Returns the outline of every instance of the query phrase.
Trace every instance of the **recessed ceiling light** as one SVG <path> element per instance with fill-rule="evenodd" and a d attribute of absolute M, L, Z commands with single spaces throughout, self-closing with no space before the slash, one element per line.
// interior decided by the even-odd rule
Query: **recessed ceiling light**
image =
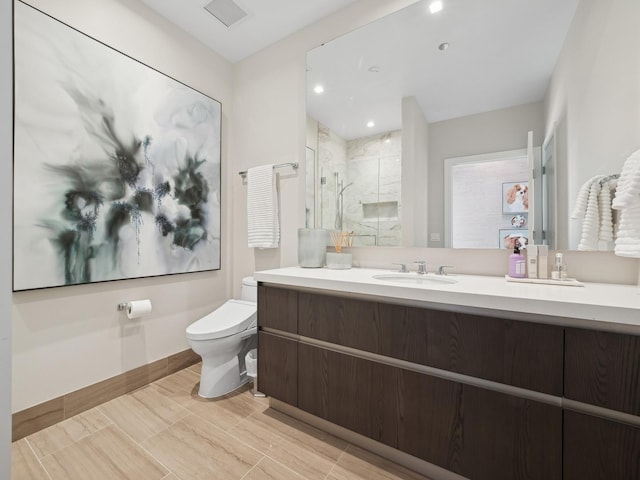
<path fill-rule="evenodd" d="M 368 121 L 366 125 L 367 127 L 371 128 L 375 126 L 375 125 L 374 121 Z"/>
<path fill-rule="evenodd" d="M 450 45 L 449 44 L 448 42 L 444 42 L 439 45 L 438 48 L 440 51 L 444 51 L 448 49 Z"/>
<path fill-rule="evenodd" d="M 316 94 L 322 94 L 324 91 L 324 87 L 321 85 L 316 85 L 313 90 Z"/>
<path fill-rule="evenodd" d="M 442 10 L 443 6 L 443 4 L 441 0 L 435 0 L 430 3 L 429 8 L 429 9 L 432 15 Z"/>

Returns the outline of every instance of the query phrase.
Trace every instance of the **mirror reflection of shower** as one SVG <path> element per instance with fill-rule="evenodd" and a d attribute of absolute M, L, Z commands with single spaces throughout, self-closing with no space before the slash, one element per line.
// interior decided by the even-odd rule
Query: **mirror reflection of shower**
<path fill-rule="evenodd" d="M 353 246 L 394 246 L 401 245 L 402 239 L 401 216 L 401 179 L 402 173 L 401 150 L 401 131 L 388 132 L 355 139 L 343 139 L 319 122 L 310 120 L 309 137 L 308 143 L 317 147 L 317 175 L 315 184 L 316 200 L 316 227 L 353 233 Z"/>
<path fill-rule="evenodd" d="M 344 192 L 349 186 L 353 185 L 353 181 L 345 186 L 344 185 L 344 180 L 340 180 L 339 172 L 334 172 L 335 182 L 335 215 L 334 228 L 341 231 L 344 230 Z"/>

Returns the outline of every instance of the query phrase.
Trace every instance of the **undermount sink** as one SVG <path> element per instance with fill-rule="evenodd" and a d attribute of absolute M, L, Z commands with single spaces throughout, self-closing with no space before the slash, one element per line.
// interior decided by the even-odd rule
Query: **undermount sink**
<path fill-rule="evenodd" d="M 426 286 L 431 285 L 440 285 L 453 284 L 457 283 L 457 280 L 446 276 L 438 276 L 429 274 L 425 275 L 421 275 L 414 273 L 390 273 L 388 274 L 381 274 L 373 275 L 374 279 L 397 283 L 406 284 L 422 285 Z"/>

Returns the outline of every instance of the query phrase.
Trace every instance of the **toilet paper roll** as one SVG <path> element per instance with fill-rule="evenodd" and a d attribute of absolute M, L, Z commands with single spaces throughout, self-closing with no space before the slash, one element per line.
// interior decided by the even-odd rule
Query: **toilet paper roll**
<path fill-rule="evenodd" d="M 152 309 L 152 305 L 149 299 L 133 301 L 127 303 L 126 311 L 128 319 L 133 319 L 138 318 L 151 313 Z"/>

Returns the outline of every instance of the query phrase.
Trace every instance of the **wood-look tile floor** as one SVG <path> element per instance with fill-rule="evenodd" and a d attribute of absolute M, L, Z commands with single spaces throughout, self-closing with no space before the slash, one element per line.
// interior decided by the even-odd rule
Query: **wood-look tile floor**
<path fill-rule="evenodd" d="M 305 480 L 429 480 L 424 477 L 269 408 L 267 399 L 253 397 L 247 387 L 217 400 L 204 400 L 197 396 L 200 365 L 195 365 L 15 442 L 12 446 L 12 480 L 112 480 L 116 479 L 151 480 Z"/>

